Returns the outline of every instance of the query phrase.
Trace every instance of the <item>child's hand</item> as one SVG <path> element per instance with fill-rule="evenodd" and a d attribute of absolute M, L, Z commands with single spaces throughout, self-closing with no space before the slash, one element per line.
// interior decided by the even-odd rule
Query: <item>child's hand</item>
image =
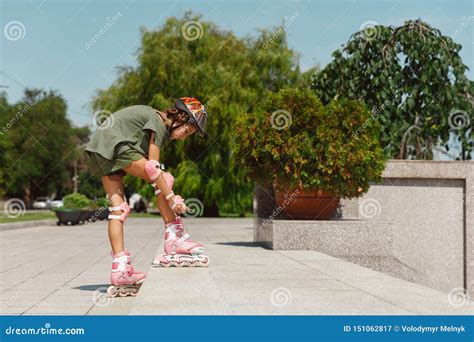
<path fill-rule="evenodd" d="M 173 195 L 169 200 L 169 204 L 173 211 L 178 214 L 183 214 L 187 211 L 189 210 L 189 209 L 184 202 L 184 201 L 181 196 Z"/>
<path fill-rule="evenodd" d="M 189 209 L 189 208 L 185 206 L 187 205 L 182 204 L 184 205 L 177 205 L 174 210 L 175 213 L 178 214 L 185 214 Z"/>

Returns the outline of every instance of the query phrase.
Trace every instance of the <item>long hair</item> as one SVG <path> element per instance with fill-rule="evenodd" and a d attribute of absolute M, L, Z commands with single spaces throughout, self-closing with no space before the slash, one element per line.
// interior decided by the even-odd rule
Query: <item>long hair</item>
<path fill-rule="evenodd" d="M 167 128 L 169 134 L 171 135 L 173 130 L 177 128 L 178 127 L 172 128 L 172 127 L 175 122 L 179 122 L 182 124 L 189 122 L 190 118 L 189 114 L 174 107 L 170 107 L 165 110 L 165 111 L 169 123 L 170 124 L 165 124 Z"/>

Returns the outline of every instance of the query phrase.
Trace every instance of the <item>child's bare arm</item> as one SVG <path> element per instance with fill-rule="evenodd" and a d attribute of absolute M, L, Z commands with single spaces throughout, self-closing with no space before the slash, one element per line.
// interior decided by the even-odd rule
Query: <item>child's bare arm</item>
<path fill-rule="evenodd" d="M 151 135 L 149 145 L 149 152 L 148 159 L 151 160 L 157 160 L 159 161 L 160 152 L 159 148 L 155 143 L 155 132 L 153 131 L 151 131 Z"/>
<path fill-rule="evenodd" d="M 164 176 L 164 172 L 161 172 L 159 177 L 157 177 L 154 181 L 157 187 L 165 197 L 168 201 L 171 207 L 175 206 L 173 210 L 179 214 L 183 214 L 186 210 L 186 206 L 182 204 L 175 205 L 175 196 L 172 190 L 167 183 Z M 150 160 L 159 161 L 160 151 L 159 147 L 155 143 L 155 134 L 152 130 L 149 145 L 149 150 L 148 159 Z"/>

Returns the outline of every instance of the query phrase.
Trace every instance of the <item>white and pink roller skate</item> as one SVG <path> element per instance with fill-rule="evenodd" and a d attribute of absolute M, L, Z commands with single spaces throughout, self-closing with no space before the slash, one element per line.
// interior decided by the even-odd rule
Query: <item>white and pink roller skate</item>
<path fill-rule="evenodd" d="M 111 297 L 116 297 L 117 295 L 121 297 L 132 296 L 136 296 L 143 282 L 146 277 L 146 273 L 135 271 L 131 263 L 131 257 L 129 252 L 127 250 L 113 255 L 112 271 L 110 277 L 111 284 L 107 290 L 107 294 Z"/>
<path fill-rule="evenodd" d="M 174 221 L 165 225 L 165 236 L 164 253 L 153 260 L 152 265 L 165 267 L 169 267 L 173 266 L 178 267 L 206 267 L 209 263 L 209 258 L 203 254 L 204 252 L 204 248 L 202 244 L 190 240 L 189 234 L 185 233 L 183 224 L 179 215 Z"/>

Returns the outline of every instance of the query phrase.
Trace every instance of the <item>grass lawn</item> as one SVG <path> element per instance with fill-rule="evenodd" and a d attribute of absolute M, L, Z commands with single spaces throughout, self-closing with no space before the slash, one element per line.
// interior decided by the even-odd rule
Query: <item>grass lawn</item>
<path fill-rule="evenodd" d="M 158 213 L 132 213 L 134 212 L 130 213 L 129 217 L 144 218 L 156 218 L 160 216 Z"/>
<path fill-rule="evenodd" d="M 55 219 L 56 217 L 53 211 L 45 211 L 44 212 L 26 213 L 15 218 L 11 218 L 6 216 L 2 214 L 0 214 L 0 224 L 3 223 L 19 222 L 26 221 L 42 220 L 49 219 Z"/>
<path fill-rule="evenodd" d="M 54 212 L 45 210 L 44 212 L 25 213 L 24 215 L 19 216 L 15 218 L 11 218 L 4 215 L 0 213 L 0 224 L 5 223 L 19 222 L 28 221 L 41 220 L 52 219 L 56 219 Z M 155 218 L 159 216 L 159 214 L 153 213 L 131 213 L 129 217 L 146 218 Z M 223 213 L 220 217 L 239 217 L 238 214 L 227 213 Z M 247 218 L 253 217 L 253 213 L 250 212 L 245 214 Z"/>
<path fill-rule="evenodd" d="M 220 213 L 220 217 L 227 218 L 237 218 L 242 217 L 239 214 L 235 213 Z M 254 217 L 254 213 L 252 212 L 246 212 L 245 214 L 245 218 L 252 218 Z"/>
<path fill-rule="evenodd" d="M 22 215 L 15 218 L 10 218 L 0 213 L 0 224 L 3 223 L 21 222 L 26 221 L 42 220 L 51 219 L 56 219 L 56 216 L 54 212 L 45 210 L 44 212 L 26 213 Z M 160 215 L 155 214 L 133 213 L 131 213 L 129 217 L 138 217 L 143 218 L 150 217 L 157 217 Z"/>

